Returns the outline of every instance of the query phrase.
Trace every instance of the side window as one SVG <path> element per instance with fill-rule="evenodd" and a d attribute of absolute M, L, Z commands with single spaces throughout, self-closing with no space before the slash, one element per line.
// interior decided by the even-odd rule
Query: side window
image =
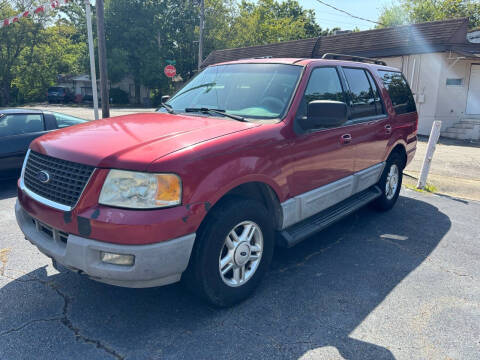
<path fill-rule="evenodd" d="M 373 92 L 374 100 L 375 102 L 377 115 L 381 115 L 386 113 L 384 108 L 382 102 L 381 98 L 379 94 L 378 87 L 370 72 L 366 71 L 367 76 L 369 80 Z"/>
<path fill-rule="evenodd" d="M 0 117 L 0 136 L 7 136 L 31 133 L 37 132 L 44 131 L 44 128 L 42 116 L 38 114 L 31 115 L 21 114 L 11 114 Z"/>
<path fill-rule="evenodd" d="M 343 68 L 349 88 L 348 92 L 351 110 L 351 119 L 353 119 L 377 115 L 377 109 L 375 96 L 366 73 L 363 69 L 357 68 Z"/>
<path fill-rule="evenodd" d="M 58 129 L 59 128 L 63 128 L 82 123 L 86 121 L 81 119 L 67 115 L 64 114 L 54 113 L 54 116 L 56 120 Z"/>
<path fill-rule="evenodd" d="M 416 107 L 413 95 L 406 80 L 403 75 L 399 72 L 389 71 L 379 71 L 379 74 L 383 80 L 385 86 L 388 92 L 394 108 L 396 113 L 396 114 L 400 114 L 412 112 L 416 112 Z"/>
<path fill-rule="evenodd" d="M 316 100 L 331 100 L 345 102 L 344 94 L 340 80 L 336 68 L 330 67 L 323 67 L 321 68 L 317 68 L 312 71 L 309 81 L 297 113 L 297 118 L 301 118 L 307 115 L 307 106 L 309 102 Z"/>

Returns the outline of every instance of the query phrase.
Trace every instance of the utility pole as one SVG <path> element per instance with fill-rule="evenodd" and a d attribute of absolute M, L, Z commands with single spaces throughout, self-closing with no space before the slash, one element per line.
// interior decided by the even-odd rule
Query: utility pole
<path fill-rule="evenodd" d="M 101 94 L 102 106 L 102 118 L 109 118 L 110 116 L 109 102 L 108 79 L 107 67 L 106 50 L 105 36 L 104 23 L 104 0 L 96 0 L 97 19 L 98 54 L 99 59 L 100 77 Z"/>
<path fill-rule="evenodd" d="M 96 76 L 96 72 L 94 51 L 94 47 L 92 31 L 91 11 L 90 6 L 90 0 L 85 0 L 86 17 L 87 21 L 88 42 L 89 50 L 91 79 L 92 87 L 92 92 L 94 108 L 94 114 L 95 120 L 99 120 L 98 105 L 97 85 Z"/>
<path fill-rule="evenodd" d="M 198 60 L 198 70 L 200 70 L 202 61 L 203 61 L 203 42 L 204 22 L 204 0 L 200 0 L 200 14 L 199 35 L 199 39 Z"/>

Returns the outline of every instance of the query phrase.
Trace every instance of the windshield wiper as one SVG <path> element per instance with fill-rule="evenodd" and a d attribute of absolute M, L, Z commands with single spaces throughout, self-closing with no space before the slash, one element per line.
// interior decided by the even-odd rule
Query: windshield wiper
<path fill-rule="evenodd" d="M 161 109 L 162 107 L 166 109 L 168 113 L 173 114 L 175 114 L 175 112 L 173 108 L 168 104 L 164 103 L 161 103 L 160 106 Z"/>
<path fill-rule="evenodd" d="M 194 112 L 209 113 L 213 113 L 228 117 L 235 120 L 243 122 L 249 122 L 243 117 L 226 113 L 226 110 L 220 109 L 216 109 L 201 107 L 203 108 L 187 108 L 186 107 L 185 112 Z"/>

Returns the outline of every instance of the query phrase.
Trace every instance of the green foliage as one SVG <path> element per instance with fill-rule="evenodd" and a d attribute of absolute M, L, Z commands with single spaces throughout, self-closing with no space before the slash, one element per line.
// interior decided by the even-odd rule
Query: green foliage
<path fill-rule="evenodd" d="M 72 42 L 71 37 L 75 35 L 75 29 L 69 26 L 60 24 L 55 26 L 49 27 L 40 32 L 35 42 L 31 45 L 30 49 L 25 49 L 21 52 L 15 68 L 16 76 L 11 85 L 17 88 L 21 97 L 20 101 L 38 101 L 45 99 L 45 89 L 54 84 L 59 74 L 78 74 L 82 71 L 79 61 L 82 55 L 87 50 L 85 44 Z"/>
<path fill-rule="evenodd" d="M 55 83 L 59 74 L 77 74 L 85 71 L 84 59 L 87 50 L 85 42 L 81 41 L 82 37 L 77 27 L 67 17 L 61 16 L 47 19 L 46 17 L 38 16 L 34 18 L 21 19 L 18 23 L 0 29 L 0 106 L 31 101 L 44 100 L 46 89 Z M 0 8 L 0 19 L 11 16 L 24 9 L 20 1 L 15 11 L 9 3 Z"/>
<path fill-rule="evenodd" d="M 229 47 L 234 47 L 258 45 L 293 40 L 316 37 L 324 35 L 328 35 L 339 28 L 323 30 L 315 21 L 315 14 L 313 10 L 307 10 L 302 8 L 298 1 L 294 0 L 288 0 L 281 2 L 274 0 L 260 0 L 256 2 L 246 0 L 242 0 L 239 9 L 239 14 L 234 20 L 231 32 L 234 35 L 230 37 Z"/>
<path fill-rule="evenodd" d="M 157 94 L 173 93 L 173 82 L 164 75 L 163 70 L 168 60 L 175 60 L 178 74 L 187 81 L 196 71 L 198 62 L 199 0 L 105 0 L 105 13 L 109 78 L 112 83 L 119 82 L 127 75 L 133 77 L 137 90 L 142 84 Z M 89 65 L 84 0 L 71 0 L 67 5 L 46 16 L 37 16 L 22 20 L 17 24 L 0 29 L 0 106 L 15 103 L 44 100 L 46 88 L 56 83 L 58 75 L 88 73 Z M 304 9 L 298 0 L 205 0 L 204 58 L 213 50 L 234 47 L 255 45 L 313 37 L 329 34 L 330 30 L 321 29 L 315 21 L 314 11 Z M 0 0 L 0 19 L 16 14 L 32 4 L 39 4 L 42 0 Z M 137 103 L 142 102 L 137 91 Z M 95 39 L 95 20 L 93 19 Z"/>
<path fill-rule="evenodd" d="M 321 35 L 322 31 L 320 27 L 314 20 L 314 11 L 303 9 L 297 1 L 291 0 L 280 2 L 273 0 L 260 0 L 255 2 L 243 0 L 239 7 L 239 16 L 235 18 L 232 28 L 233 35 L 229 44 L 229 47 L 249 46 L 263 44 L 314 37 Z"/>
<path fill-rule="evenodd" d="M 106 0 L 106 27 L 109 74 L 113 82 L 120 81 L 125 75 L 129 74 L 133 76 L 136 86 L 144 85 L 151 88 L 169 88 L 171 81 L 164 76 L 163 69 L 166 64 L 166 60 L 176 60 L 177 71 L 182 74 L 190 73 L 195 67 L 195 25 L 197 21 L 197 9 L 187 0 L 180 1 L 168 0 L 161 1 L 145 0 Z M 138 97 L 137 102 L 141 102 Z"/>
<path fill-rule="evenodd" d="M 477 0 L 400 0 L 400 3 L 394 3 L 390 6 L 384 8 L 380 16 L 378 21 L 386 26 L 393 26 L 406 24 L 449 19 L 453 18 L 466 17 L 469 19 L 469 24 L 471 28 L 480 26 L 480 2 Z"/>

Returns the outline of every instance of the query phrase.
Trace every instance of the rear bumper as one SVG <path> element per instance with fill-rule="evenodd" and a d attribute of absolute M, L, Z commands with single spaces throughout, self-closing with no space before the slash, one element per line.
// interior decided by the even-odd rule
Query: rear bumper
<path fill-rule="evenodd" d="M 62 96 L 49 96 L 47 97 L 48 101 L 63 101 L 67 99 L 66 97 Z"/>
<path fill-rule="evenodd" d="M 165 285 L 179 281 L 182 273 L 187 267 L 195 238 L 195 233 L 159 243 L 144 245 L 121 245 L 102 242 L 71 234 L 66 234 L 66 241 L 58 236 L 58 230 L 52 229 L 52 236 L 39 229 L 34 220 L 22 207 L 17 199 L 15 211 L 18 224 L 27 239 L 43 253 L 71 270 L 83 273 L 95 280 L 113 285 L 127 287 L 151 287 Z M 101 251 L 122 254 L 135 255 L 135 263 L 131 266 L 116 265 L 102 262 L 100 256 Z"/>

